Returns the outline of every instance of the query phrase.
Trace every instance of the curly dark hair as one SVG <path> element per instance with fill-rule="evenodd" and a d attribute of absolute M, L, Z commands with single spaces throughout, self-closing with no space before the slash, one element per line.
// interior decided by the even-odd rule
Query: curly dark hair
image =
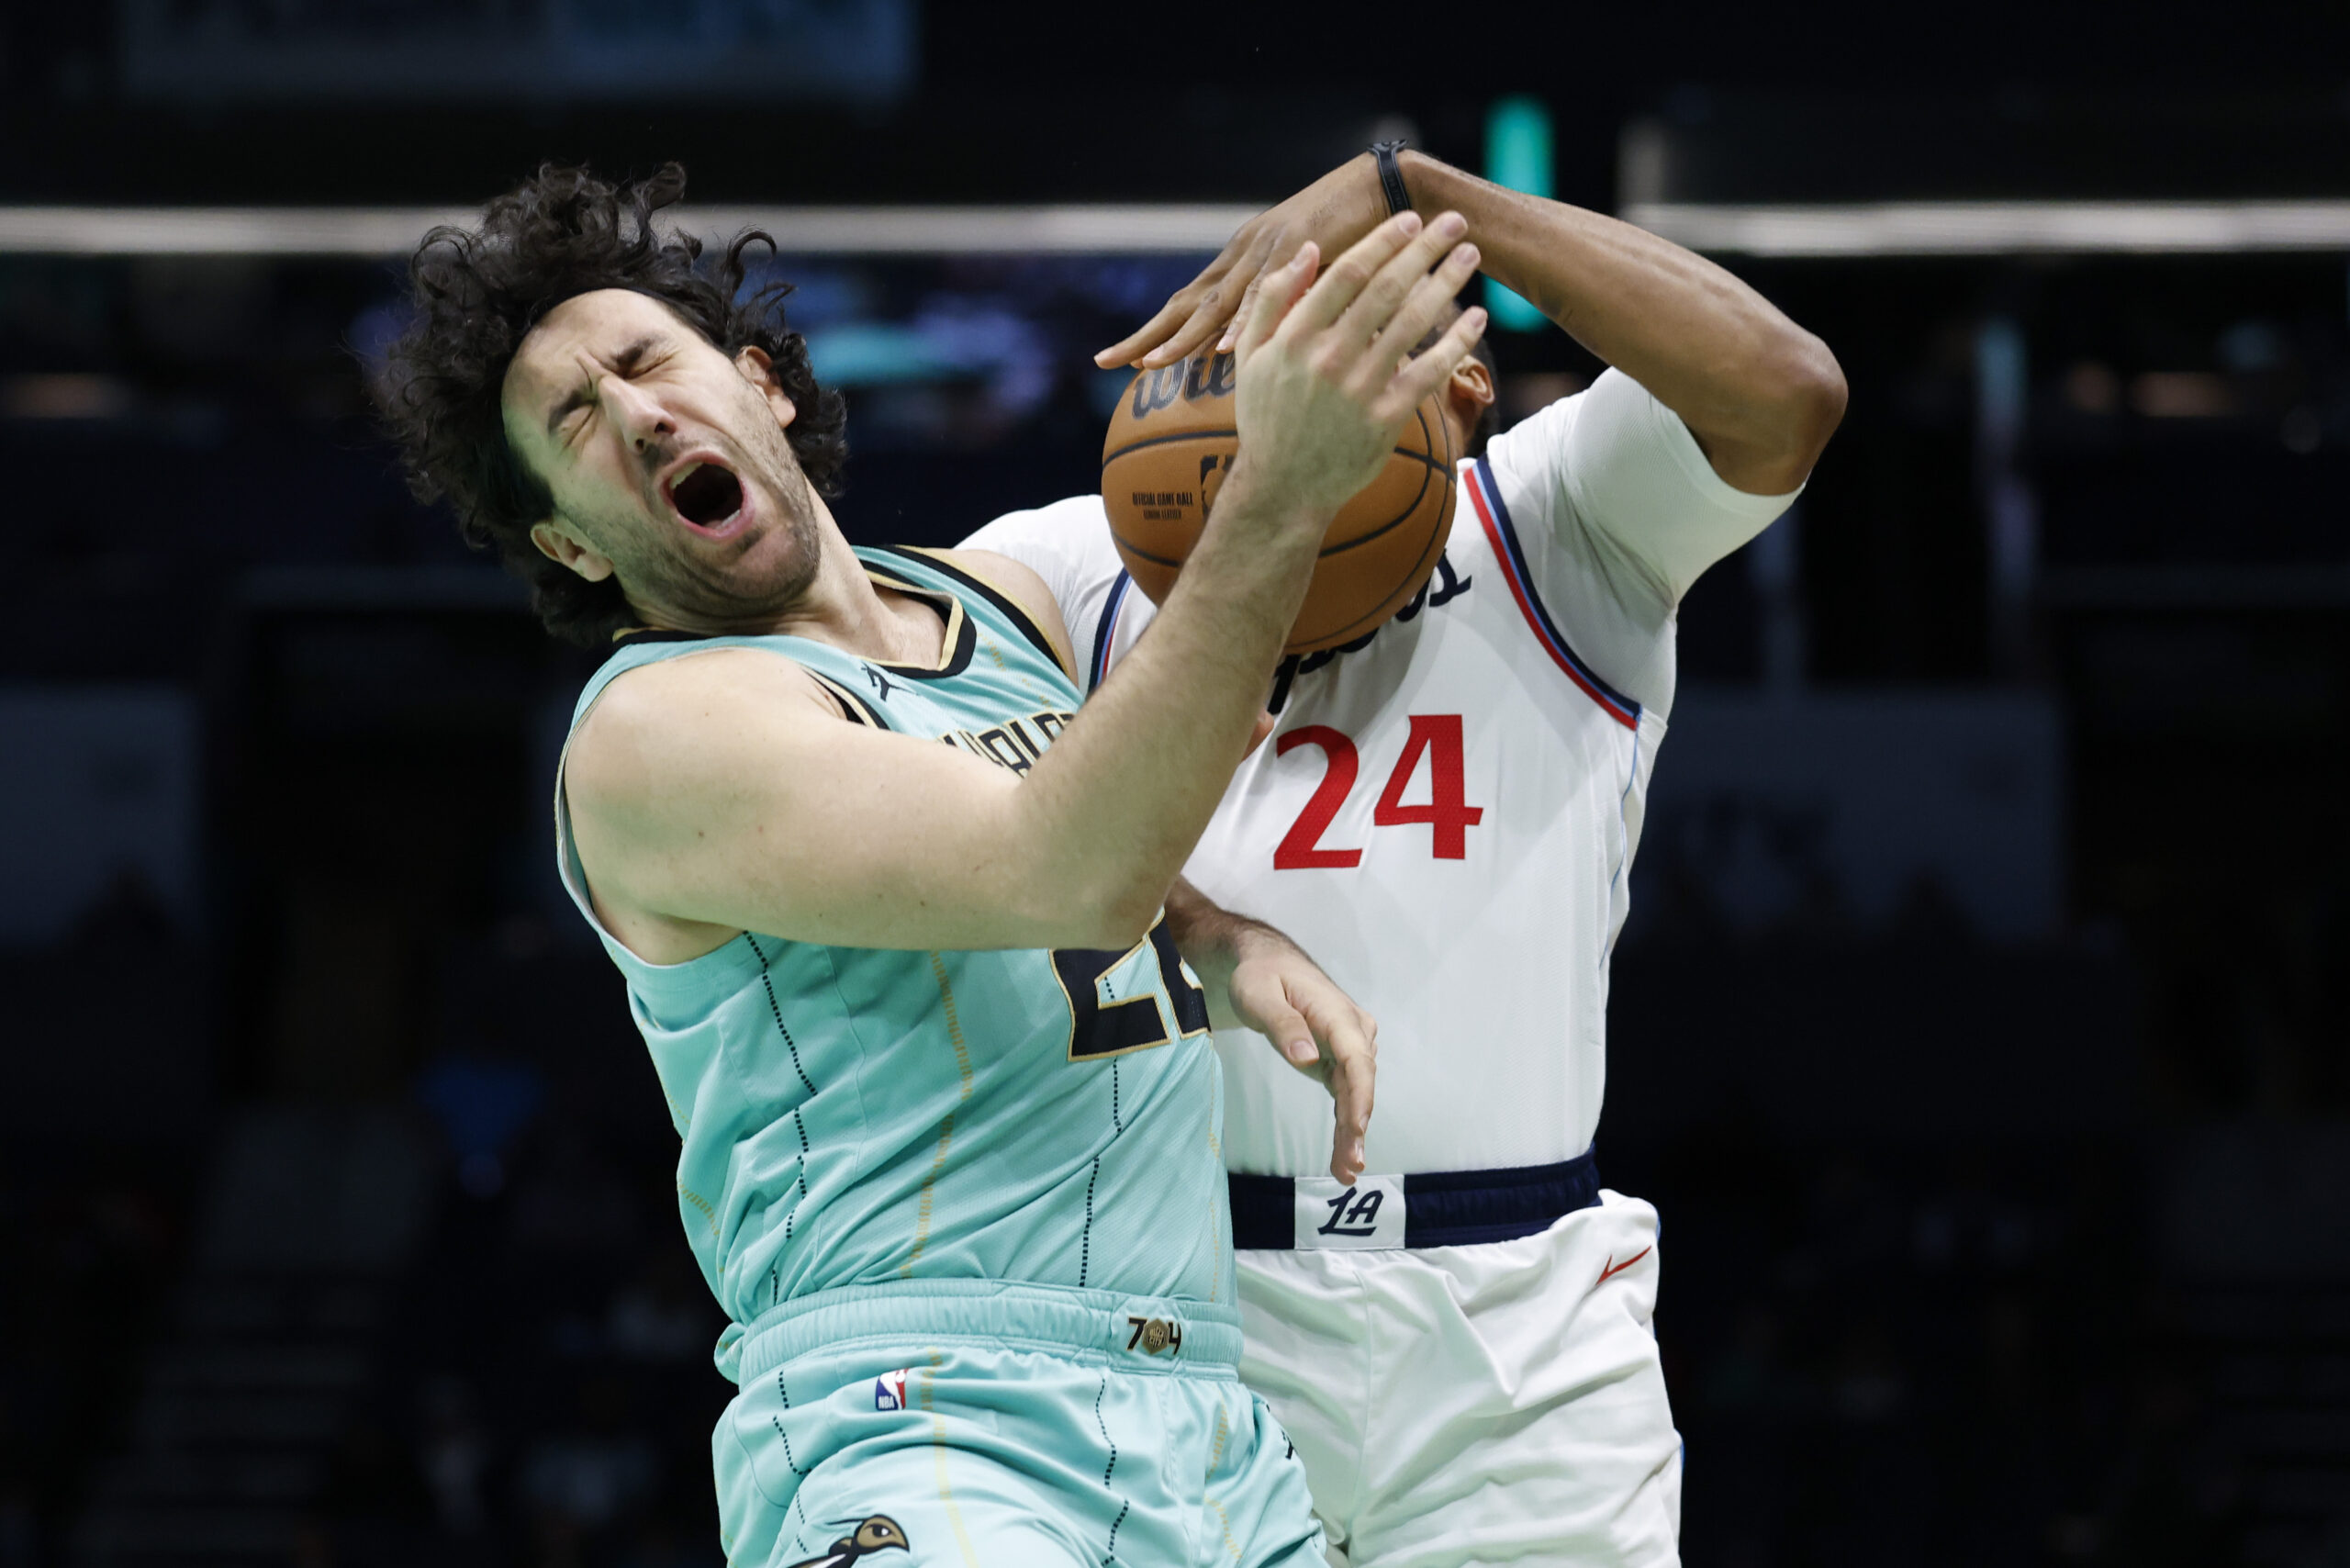
<path fill-rule="evenodd" d="M 799 413 L 785 433 L 802 470 L 820 493 L 835 494 L 846 455 L 845 404 L 816 383 L 803 337 L 786 326 L 781 302 L 792 286 L 772 282 L 742 299 L 746 249 L 775 241 L 755 229 L 735 237 L 714 264 L 703 265 L 699 239 L 655 231 L 653 216 L 683 196 L 685 171 L 672 162 L 646 179 L 621 186 L 598 178 L 584 168 L 543 164 L 532 178 L 487 204 L 478 230 L 442 226 L 427 233 L 408 266 L 414 319 L 392 346 L 376 391 L 386 420 L 401 448 L 411 487 L 420 500 L 448 499 L 470 544 L 498 549 L 508 567 L 532 586 L 533 607 L 552 634 L 583 645 L 600 646 L 632 618 L 616 578 L 591 584 L 538 552 L 528 535 L 554 510 L 551 490 L 513 452 L 505 436 L 500 402 L 506 371 L 524 337 L 552 308 L 576 295 L 608 288 L 627 288 L 664 302 L 730 357 L 745 345 L 763 349 Z"/>

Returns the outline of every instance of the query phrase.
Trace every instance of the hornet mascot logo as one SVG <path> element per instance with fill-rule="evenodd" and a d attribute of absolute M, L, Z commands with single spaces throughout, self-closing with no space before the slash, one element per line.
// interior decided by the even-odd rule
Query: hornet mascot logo
<path fill-rule="evenodd" d="M 875 1515 L 857 1521 L 852 1532 L 834 1540 L 824 1554 L 792 1564 L 789 1568 L 846 1568 L 889 1549 L 910 1550 L 910 1542 L 901 1527 L 888 1516 Z"/>

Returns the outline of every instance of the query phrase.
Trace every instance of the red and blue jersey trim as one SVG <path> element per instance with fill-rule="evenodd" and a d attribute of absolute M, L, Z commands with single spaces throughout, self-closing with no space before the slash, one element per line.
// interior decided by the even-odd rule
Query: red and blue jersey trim
<path fill-rule="evenodd" d="M 1130 574 L 1123 568 L 1112 585 L 1097 624 L 1092 655 L 1087 672 L 1086 692 L 1097 689 L 1108 673 L 1121 610 L 1125 599 L 1133 585 Z"/>
<path fill-rule="evenodd" d="M 1466 490 L 1522 613 L 1550 658 L 1572 681 L 1622 725 L 1638 730 L 1640 704 L 1612 688 L 1575 654 L 1539 598 L 1522 547 L 1487 460 L 1481 455 L 1471 464 Z"/>

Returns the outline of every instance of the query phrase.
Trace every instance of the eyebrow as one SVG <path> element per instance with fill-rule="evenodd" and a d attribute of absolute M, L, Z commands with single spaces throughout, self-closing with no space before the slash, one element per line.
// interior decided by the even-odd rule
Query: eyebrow
<path fill-rule="evenodd" d="M 584 379 L 573 386 L 550 413 L 545 423 L 545 432 L 551 439 L 563 420 L 573 411 L 588 404 L 593 398 L 593 382 Z M 625 375 L 633 370 L 651 351 L 659 345 L 661 340 L 657 333 L 648 331 L 621 349 L 613 359 L 613 369 Z"/>

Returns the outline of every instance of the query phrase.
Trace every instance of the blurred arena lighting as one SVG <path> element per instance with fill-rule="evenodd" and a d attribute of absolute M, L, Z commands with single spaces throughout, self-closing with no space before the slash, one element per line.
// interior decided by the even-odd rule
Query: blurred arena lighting
<path fill-rule="evenodd" d="M 1821 206 L 1635 203 L 1621 213 L 1628 220 L 1704 252 L 1771 257 L 1953 256 L 2038 253 L 2149 253 L 2350 251 L 2350 199 L 2249 202 L 1930 202 Z M 699 207 L 677 208 L 677 223 L 706 237 L 723 237 L 755 226 L 774 234 L 783 252 L 796 254 L 1160 253 L 1216 251 L 1256 209 L 1245 204 L 969 207 Z M 436 224 L 471 225 L 478 212 L 454 207 L 240 207 L 0 206 L 0 254 L 397 257 Z"/>
<path fill-rule="evenodd" d="M 1547 106 L 1539 99 L 1522 95 L 1499 99 L 1489 107 L 1485 129 L 1485 176 L 1494 183 L 1530 196 L 1548 198 L 1553 195 L 1552 127 Z M 1539 308 L 1489 276 L 1483 280 L 1483 297 L 1494 322 L 1508 330 L 1529 331 L 1549 327 L 1548 319 Z"/>
<path fill-rule="evenodd" d="M 100 421 L 120 418 L 130 411 L 136 400 L 129 382 L 105 375 L 70 373 L 23 375 L 0 379 L 0 417 L 33 420 Z"/>
<path fill-rule="evenodd" d="M 802 254 L 1147 253 L 1215 251 L 1258 209 L 1248 205 L 982 206 L 979 207 L 697 207 L 674 208 L 673 225 L 712 239 L 756 227 L 773 234 L 784 252 Z M 257 255 L 387 257 L 404 254 L 435 224 L 470 226 L 478 220 L 477 209 L 453 207 L 212 207 L 0 206 L 0 253 L 98 255 Z"/>
<path fill-rule="evenodd" d="M 1773 257 L 1951 256 L 1974 254 L 2243 252 L 2350 250 L 2350 200 L 2280 200 L 2235 202 L 1927 202 L 1856 205 L 1718 205 L 1635 203 L 1620 216 L 1643 228 L 1701 252 Z"/>

